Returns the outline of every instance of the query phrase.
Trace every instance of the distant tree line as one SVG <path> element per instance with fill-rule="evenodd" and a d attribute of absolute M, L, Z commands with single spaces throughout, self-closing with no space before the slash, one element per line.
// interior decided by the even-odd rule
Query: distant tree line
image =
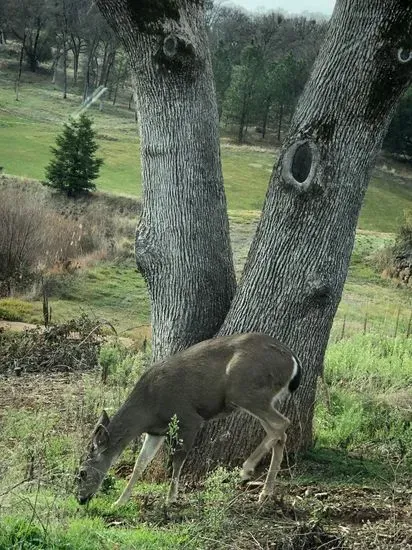
<path fill-rule="evenodd" d="M 251 13 L 215 0 L 206 0 L 206 14 L 221 127 L 229 134 L 234 134 L 241 144 L 251 132 L 265 140 L 269 135 L 280 143 L 282 137 L 282 129 L 287 126 L 293 114 L 297 100 L 305 84 L 327 29 L 327 21 L 320 18 L 287 16 L 279 12 Z M 51 68 L 53 82 L 61 84 L 64 98 L 70 91 L 81 92 L 84 101 L 99 85 L 109 88 L 107 97 L 115 105 L 120 91 L 128 94 L 130 109 L 133 99 L 126 55 L 116 36 L 91 0 L 3 0 L 0 4 L 0 44 L 10 40 L 17 40 L 21 47 L 18 77 L 16 83 L 16 98 L 23 64 L 32 72 L 38 71 L 42 63 L 47 62 Z M 408 159 L 412 154 L 412 91 L 404 97 L 389 130 L 385 145 L 387 151 L 399 157 Z"/>
<path fill-rule="evenodd" d="M 287 17 L 280 13 L 249 14 L 238 8 L 210 2 L 209 7 L 209 33 L 219 112 L 222 123 L 234 127 L 239 142 L 243 142 L 249 126 L 265 139 L 269 126 L 279 141 L 284 122 L 288 123 L 293 113 L 297 99 L 303 88 L 326 32 L 327 25 L 326 21 L 301 17 Z"/>
<path fill-rule="evenodd" d="M 127 64 L 124 52 L 117 38 L 91 0 L 2 0 L 0 11 L 0 43 L 5 43 L 9 40 L 17 40 L 20 44 L 19 76 L 24 63 L 31 72 L 39 71 L 41 64 L 47 62 L 51 68 L 52 81 L 62 83 L 64 98 L 70 90 L 79 93 L 79 88 L 84 100 L 99 86 L 108 87 L 110 100 L 115 104 L 120 86 L 124 87 L 127 83 Z"/>

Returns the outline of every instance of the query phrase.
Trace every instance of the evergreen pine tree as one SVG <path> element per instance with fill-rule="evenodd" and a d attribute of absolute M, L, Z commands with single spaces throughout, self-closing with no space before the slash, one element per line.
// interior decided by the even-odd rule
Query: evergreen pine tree
<path fill-rule="evenodd" d="M 73 196 L 83 192 L 87 192 L 96 188 L 94 181 L 98 176 L 103 159 L 94 157 L 98 147 L 95 138 L 95 132 L 92 127 L 92 120 L 85 114 L 81 114 L 78 119 L 71 119 L 64 126 L 63 133 L 56 138 L 56 147 L 51 147 L 54 157 L 46 168 L 46 185 L 66 192 L 69 196 Z"/>

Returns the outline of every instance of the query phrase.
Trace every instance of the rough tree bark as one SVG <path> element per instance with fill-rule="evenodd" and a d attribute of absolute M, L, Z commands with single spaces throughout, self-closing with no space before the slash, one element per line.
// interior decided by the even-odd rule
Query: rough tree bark
<path fill-rule="evenodd" d="M 312 442 L 312 424 L 317 378 L 322 374 L 324 354 L 334 316 L 340 301 L 354 242 L 356 226 L 362 202 L 376 157 L 400 96 L 412 81 L 412 3 L 402 0 L 381 0 L 378 5 L 374 0 L 338 0 L 327 35 L 310 78 L 300 99 L 278 161 L 272 175 L 260 222 L 248 257 L 243 276 L 220 334 L 229 334 L 254 330 L 274 335 L 292 348 L 302 360 L 304 374 L 301 387 L 292 402 L 286 403 L 283 411 L 293 420 L 288 437 L 289 449 L 306 449 Z M 199 475 L 218 462 L 234 465 L 241 463 L 250 450 L 261 440 L 261 427 L 238 414 L 227 420 L 208 425 L 199 436 L 195 453 L 187 467 Z"/>
<path fill-rule="evenodd" d="M 256 329 L 276 336 L 292 347 L 304 363 L 304 377 L 294 405 L 286 404 L 285 411 L 294 419 L 289 435 L 293 447 L 307 447 L 311 441 L 311 429 L 317 377 L 321 374 L 323 358 L 333 318 L 339 303 L 351 253 L 359 211 L 376 155 L 400 95 L 412 79 L 412 4 L 405 0 L 338 0 L 324 44 L 297 108 L 278 163 L 273 172 L 263 212 L 238 291 L 220 333 L 225 334 Z M 141 119 L 143 172 L 145 184 L 144 212 L 137 236 L 137 261 L 148 282 L 152 301 L 155 359 L 212 334 L 220 324 L 234 288 L 221 183 L 215 107 L 199 1 L 141 2 L 137 9 L 130 0 L 101 0 L 97 2 L 124 42 L 134 68 Z M 236 416 L 224 423 L 212 423 L 201 432 L 189 467 L 198 475 L 215 463 L 238 464 L 261 436 L 256 425 Z"/>
<path fill-rule="evenodd" d="M 235 289 L 235 282 L 219 150 L 218 118 L 202 3 L 196 0 L 165 1 L 97 0 L 100 10 L 119 35 L 129 55 L 140 119 L 141 153 L 143 184 L 143 211 L 136 233 L 136 262 L 147 283 L 151 299 L 153 335 L 152 342 L 154 360 L 214 335 L 222 324 L 229 308 Z"/>

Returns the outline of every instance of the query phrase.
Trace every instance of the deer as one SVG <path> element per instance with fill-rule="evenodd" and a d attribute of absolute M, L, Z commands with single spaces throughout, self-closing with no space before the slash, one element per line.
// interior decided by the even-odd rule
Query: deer
<path fill-rule="evenodd" d="M 283 457 L 289 420 L 277 410 L 279 403 L 298 388 L 302 370 L 300 362 L 290 349 L 269 335 L 258 333 L 244 333 L 228 336 L 220 336 L 194 345 L 154 364 L 143 373 L 124 403 L 111 419 L 104 409 L 93 431 L 90 444 L 77 472 L 77 499 L 80 504 L 87 504 L 98 490 L 107 472 L 129 443 L 145 433 L 145 438 L 127 486 L 113 506 L 125 505 L 131 495 L 133 486 L 143 473 L 165 441 L 172 417 L 178 420 L 178 443 L 172 455 L 172 476 L 166 500 L 166 506 L 177 501 L 179 481 L 182 468 L 203 422 L 230 414 L 236 410 L 242 410 L 259 420 L 266 434 L 263 440 L 242 465 L 240 480 L 245 483 L 253 477 L 256 467 L 270 450 L 271 460 L 265 481 L 259 497 L 259 502 L 263 502 L 273 494 L 277 477 Z"/>

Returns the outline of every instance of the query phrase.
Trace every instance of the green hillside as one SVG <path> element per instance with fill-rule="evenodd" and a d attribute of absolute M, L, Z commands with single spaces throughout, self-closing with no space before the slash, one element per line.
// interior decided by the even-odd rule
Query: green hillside
<path fill-rule="evenodd" d="M 56 136 L 61 130 L 61 124 L 80 108 L 80 95 L 71 93 L 65 101 L 60 91 L 51 84 L 49 76 L 24 74 L 19 101 L 15 100 L 13 71 L 0 72 L 0 163 L 5 173 L 42 180 L 44 176 L 44 169 L 50 158 L 50 146 L 54 144 Z M 97 184 L 99 190 L 128 195 L 141 196 L 139 137 L 133 113 L 124 102 L 114 107 L 108 102 L 104 102 L 102 113 L 95 104 L 89 111 L 94 117 L 100 148 L 100 154 L 105 160 Z M 273 165 L 276 159 L 276 151 L 264 147 L 264 142 L 256 142 L 256 137 L 252 135 L 255 146 L 236 146 L 229 143 L 227 139 L 222 140 L 222 157 L 224 177 L 229 209 L 233 211 L 259 210 L 263 202 Z M 398 177 L 378 170 L 372 178 L 359 221 L 359 228 L 384 232 L 396 231 L 405 209 L 412 209 L 412 179 Z"/>

